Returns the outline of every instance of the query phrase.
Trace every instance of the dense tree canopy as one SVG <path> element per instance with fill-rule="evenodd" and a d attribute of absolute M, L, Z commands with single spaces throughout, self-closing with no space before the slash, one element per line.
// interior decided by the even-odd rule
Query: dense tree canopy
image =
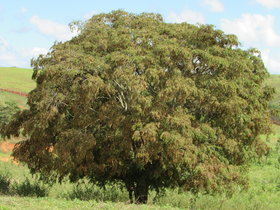
<path fill-rule="evenodd" d="M 17 144 L 13 154 L 15 158 L 27 164 L 32 172 L 62 178 L 69 175 L 73 182 L 85 176 L 95 182 L 102 183 L 120 181 L 126 185 L 132 199 L 133 192 L 137 203 L 146 202 L 149 188 L 159 190 L 165 187 L 174 187 L 179 186 L 192 191 L 204 190 L 208 192 L 220 190 L 224 188 L 230 189 L 233 184 L 246 184 L 244 174 L 248 161 L 253 157 L 267 152 L 267 146 L 259 140 L 258 135 L 270 133 L 270 124 L 267 109 L 267 101 L 274 91 L 262 83 L 268 75 L 257 49 L 242 50 L 235 35 L 227 35 L 210 25 L 192 25 L 185 23 L 177 24 L 165 23 L 160 15 L 147 13 L 136 15 L 117 10 L 111 13 L 95 15 L 83 24 L 73 25 L 80 30 L 79 35 L 64 43 L 55 43 L 48 55 L 42 55 L 32 61 L 34 72 L 33 76 L 37 83 L 37 87 L 29 93 L 28 102 L 30 109 L 21 111 L 6 131 L 6 135 L 18 135 L 21 130 L 28 139 Z"/>

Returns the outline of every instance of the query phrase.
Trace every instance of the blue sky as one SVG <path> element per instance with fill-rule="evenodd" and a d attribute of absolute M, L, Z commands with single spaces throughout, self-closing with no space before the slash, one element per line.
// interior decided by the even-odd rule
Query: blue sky
<path fill-rule="evenodd" d="M 194 24 L 199 23 L 215 25 L 217 29 L 221 29 L 227 33 L 233 33 L 237 35 L 244 48 L 254 47 L 259 49 L 262 53 L 262 57 L 269 72 L 275 74 L 280 74 L 280 0 L 199 0 L 195 1 L 191 0 L 144 0 L 140 1 L 124 0 L 49 0 L 0 0 L 0 66 L 13 66 L 30 68 L 30 59 L 40 54 L 46 54 L 55 41 L 65 41 L 76 35 L 71 33 L 68 26 L 69 23 L 75 20 L 85 20 L 95 14 L 103 12 L 109 12 L 113 10 L 122 9 L 132 13 L 153 12 L 162 14 L 166 22 L 188 22 Z"/>

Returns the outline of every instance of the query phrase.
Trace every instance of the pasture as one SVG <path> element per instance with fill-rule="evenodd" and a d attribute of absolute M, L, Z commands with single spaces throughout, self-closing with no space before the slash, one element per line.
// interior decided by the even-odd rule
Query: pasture
<path fill-rule="evenodd" d="M 1 67 L 0 70 L 0 88 L 23 93 L 27 93 L 35 87 L 35 83 L 31 78 L 32 74 L 32 70 L 30 69 L 14 68 L 13 67 L 7 68 Z M 19 95 L 8 92 L 2 91 L 0 91 L 0 104 L 2 104 L 7 101 L 13 101 L 17 103 L 21 108 L 25 108 L 26 106 L 27 98 L 24 96 Z"/>
<path fill-rule="evenodd" d="M 35 83 L 31 78 L 33 72 L 32 69 L 27 69 L 11 67 L 9 68 L 1 67 L 0 70 L 0 87 L 17 91 L 27 93 L 35 87 Z"/>

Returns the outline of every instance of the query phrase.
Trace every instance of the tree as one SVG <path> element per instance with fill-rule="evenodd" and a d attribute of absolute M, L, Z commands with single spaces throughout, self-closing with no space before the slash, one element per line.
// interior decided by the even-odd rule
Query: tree
<path fill-rule="evenodd" d="M 75 26 L 80 29 L 79 35 L 68 41 L 55 43 L 48 55 L 42 55 L 32 61 L 34 72 L 33 77 L 37 83 L 37 87 L 29 93 L 28 100 L 29 110 L 24 110 L 17 114 L 17 119 L 10 123 L 5 135 L 19 135 L 20 129 L 28 139 L 17 144 L 13 153 L 16 159 L 27 164 L 31 171 L 46 177 L 57 177 L 61 179 L 69 175 L 73 182 L 87 176 L 91 181 L 102 185 L 108 182 L 120 181 L 124 183 L 133 203 L 133 194 L 136 203 L 146 203 L 149 189 L 154 189 L 158 191 L 166 187 L 181 187 L 186 190 L 212 192 L 230 188 L 236 184 L 246 185 L 246 166 L 253 156 L 266 154 L 267 146 L 259 140 L 259 135 L 270 133 L 270 122 L 267 110 L 267 102 L 271 97 L 273 90 L 262 83 L 268 75 L 257 49 L 241 50 L 236 36 L 226 34 L 210 25 L 192 25 L 185 23 L 177 24 L 165 23 L 160 15 L 148 13 L 137 15 L 121 11 L 114 11 L 108 14 L 97 14 L 84 23 Z"/>
<path fill-rule="evenodd" d="M 0 104 L 0 136 L 1 138 L 1 133 L 3 133 L 5 129 L 6 125 L 10 124 L 9 123 L 12 119 L 14 114 L 18 112 L 20 110 L 16 103 L 12 101 L 8 101 L 3 104 L 4 105 Z"/>

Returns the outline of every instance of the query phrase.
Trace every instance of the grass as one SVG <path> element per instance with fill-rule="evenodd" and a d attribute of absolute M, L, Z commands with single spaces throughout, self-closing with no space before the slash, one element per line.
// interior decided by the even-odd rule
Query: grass
<path fill-rule="evenodd" d="M 26 108 L 27 98 L 23 96 L 21 96 L 14 94 L 6 92 L 0 91 L 0 104 L 4 105 L 4 102 L 11 101 L 12 101 L 16 102 L 19 106 L 21 108 Z"/>
<path fill-rule="evenodd" d="M 20 92 L 27 93 L 31 91 L 31 90 L 35 88 L 35 83 L 31 78 L 33 72 L 32 69 L 28 69 L 9 67 L 11 68 L 0 67 L 0 88 L 8 89 Z M 13 101 L 17 103 L 18 104 L 20 108 L 24 108 L 28 107 L 26 105 L 27 99 L 26 97 L 6 92 L 0 91 L 0 105 L 7 101 Z"/>
<path fill-rule="evenodd" d="M 26 197 L 24 198 L 20 197 L 16 197 L 4 196 L 0 198 L 0 210 L 6 210 L 15 209 L 28 210 L 32 209 L 41 210 L 50 210 L 48 209 L 57 210 L 67 209 L 71 210 L 85 209 L 93 210 L 91 209 L 113 210 L 117 210 L 121 209 L 126 210 L 146 210 L 176 209 L 180 208 L 173 208 L 169 206 L 144 205 L 141 206 L 132 204 L 120 203 L 106 202 L 86 201 L 75 200 L 71 201 L 66 200 L 62 199 L 50 198 L 49 197 L 45 198 L 32 198 Z"/>
<path fill-rule="evenodd" d="M 21 92 L 27 93 L 35 87 L 35 83 L 31 78 L 33 72 L 32 69 L 27 69 L 11 67 L 9 68 L 4 67 L 0 67 L 0 88 L 5 88 Z"/>

